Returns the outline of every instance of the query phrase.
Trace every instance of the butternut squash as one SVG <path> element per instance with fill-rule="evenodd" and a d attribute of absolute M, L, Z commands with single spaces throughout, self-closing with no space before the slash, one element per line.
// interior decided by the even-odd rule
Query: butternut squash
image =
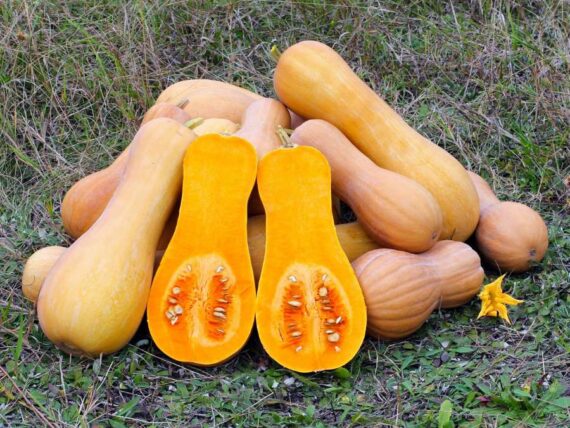
<path fill-rule="evenodd" d="M 30 256 L 24 266 L 22 277 L 22 290 L 25 297 L 34 302 L 35 302 L 45 279 L 47 275 L 55 263 L 61 256 L 66 249 L 66 248 L 59 246 L 49 246 L 40 249 Z"/>
<path fill-rule="evenodd" d="M 87 176 L 75 183 L 67 192 L 62 203 L 61 213 L 64 227 L 66 231 L 72 238 L 76 239 L 86 232 L 102 213 L 119 183 L 128 159 L 129 146 L 120 154 L 110 166 Z M 193 130 L 196 135 L 203 135 L 207 133 L 230 132 L 237 130 L 238 125 L 226 119 L 208 119 L 199 123 Z M 159 105 L 152 108 L 147 114 L 149 118 L 164 117 L 171 117 L 182 123 L 188 122 L 191 117 L 174 105 Z"/>
<path fill-rule="evenodd" d="M 366 312 L 363 296 L 353 271 L 336 235 L 331 210 L 331 184 L 330 169 L 324 156 L 312 147 L 281 147 L 268 153 L 260 162 L 258 170 L 258 188 L 267 216 L 265 256 L 258 288 L 256 316 L 256 325 L 262 345 L 271 357 L 286 368 L 301 372 L 317 371 L 337 368 L 351 360 L 359 349 L 364 338 L 366 323 Z"/>
<path fill-rule="evenodd" d="M 323 120 L 309 120 L 296 129 L 291 136 L 292 143 L 314 147 L 324 154 L 330 164 L 332 173 L 332 190 L 338 197 L 349 205 L 355 213 L 359 222 L 373 239 L 382 247 L 394 248 L 416 253 L 427 251 L 437 242 L 442 226 L 442 214 L 437 202 L 427 190 L 415 181 L 404 176 L 378 167 L 357 149 L 351 143 L 337 128 Z"/>
<path fill-rule="evenodd" d="M 455 307 L 465 303 L 477 294 L 483 281 L 484 274 L 478 255 L 467 244 L 451 241 L 440 241 L 430 250 L 422 254 L 413 254 L 391 249 L 380 249 L 371 251 L 356 259 L 352 264 L 364 293 L 368 315 L 368 332 L 371 336 L 384 339 L 397 339 L 405 337 L 419 329 L 437 307 Z"/>
<path fill-rule="evenodd" d="M 263 97 L 247 90 L 231 84 L 218 81 L 203 79 L 181 81 L 169 86 L 161 93 L 157 99 L 156 104 L 182 104 L 184 109 L 191 117 L 214 118 L 224 118 L 239 123 L 245 109 L 253 102 Z"/>
<path fill-rule="evenodd" d="M 477 190 L 481 205 L 481 209 L 479 223 L 474 234 L 477 248 L 485 260 L 492 266 L 504 272 L 524 272 L 543 259 L 548 246 L 548 232 L 546 224 L 539 214 L 528 206 L 515 202 L 501 202 L 484 179 L 473 172 L 468 172 Z"/>
<path fill-rule="evenodd" d="M 342 131 L 357 148 L 379 166 L 411 178 L 425 187 L 435 198 L 440 206 L 443 216 L 443 230 L 439 239 L 466 240 L 473 232 L 478 221 L 479 209 L 477 194 L 465 170 L 459 162 L 443 149 L 432 143 L 413 129 L 357 76 L 336 52 L 324 44 L 314 41 L 303 41 L 288 48 L 279 59 L 274 76 L 274 84 L 277 95 L 284 104 L 296 113 L 308 119 L 324 119 Z"/>
<path fill-rule="evenodd" d="M 179 219 L 172 238 L 165 252 L 153 281 L 147 307 L 147 317 L 150 333 L 157 346 L 168 356 L 178 361 L 207 366 L 226 361 L 243 347 L 253 327 L 255 308 L 255 283 L 247 243 L 247 202 L 255 180 L 257 165 L 255 149 L 249 142 L 240 138 L 209 134 L 195 140 L 188 149 L 184 161 L 184 177 Z"/>
<path fill-rule="evenodd" d="M 157 243 L 170 213 L 179 195 L 182 178 L 182 161 L 186 150 L 195 137 L 194 133 L 174 120 L 160 117 L 144 125 L 135 136 L 126 167 L 116 191 L 101 216 L 92 227 L 66 250 L 50 271 L 41 289 L 38 300 L 38 316 L 42 330 L 51 341 L 66 352 L 94 357 L 114 352 L 125 346 L 137 329 L 144 313 L 152 276 L 153 264 Z"/>

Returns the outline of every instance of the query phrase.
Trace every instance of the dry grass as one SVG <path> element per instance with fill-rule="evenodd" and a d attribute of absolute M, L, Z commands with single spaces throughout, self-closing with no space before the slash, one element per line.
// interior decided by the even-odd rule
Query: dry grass
<path fill-rule="evenodd" d="M 568 404 L 570 336 L 568 189 L 563 180 L 569 174 L 570 108 L 570 19 L 567 1 L 467 1 L 345 2 L 178 2 L 170 1 L 126 2 L 0 2 L 0 336 L 0 426 L 135 425 L 309 425 L 436 425 L 440 404 L 446 398 L 453 404 L 452 419 L 463 426 L 563 426 L 570 423 Z M 552 245 L 542 266 L 528 274 L 509 277 L 508 286 L 527 303 L 513 312 L 513 327 L 490 320 L 476 322 L 477 304 L 432 315 L 429 324 L 407 341 L 387 343 L 368 340 L 357 358 L 349 365 L 350 379 L 342 373 L 299 376 L 270 363 L 254 338 L 241 356 L 218 368 L 205 370 L 182 366 L 162 357 L 142 330 L 129 347 L 117 355 L 92 362 L 68 357 L 54 349 L 40 331 L 31 305 L 20 295 L 19 278 L 24 260 L 39 247 L 70 242 L 61 229 L 59 206 L 65 190 L 77 179 L 108 164 L 131 139 L 145 110 L 165 86 L 180 79 L 204 77 L 228 81 L 271 96 L 273 64 L 267 52 L 273 43 L 283 47 L 309 37 L 333 45 L 369 84 L 425 135 L 457 156 L 463 164 L 490 178 L 499 196 L 524 202 L 539 210 L 548 221 Z M 520 385 L 531 385 L 528 395 Z"/>

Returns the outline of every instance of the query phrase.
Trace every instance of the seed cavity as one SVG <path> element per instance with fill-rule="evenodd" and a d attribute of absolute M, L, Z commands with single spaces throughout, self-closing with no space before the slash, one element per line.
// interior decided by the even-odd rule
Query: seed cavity
<path fill-rule="evenodd" d="M 301 302 L 294 300 L 290 300 L 292 301 L 288 301 L 288 304 L 291 306 L 297 308 L 302 306 Z"/>
<path fill-rule="evenodd" d="M 172 294 L 176 295 L 180 294 L 181 290 L 180 287 L 173 287 L 172 290 Z"/>
<path fill-rule="evenodd" d="M 337 333 L 333 333 L 328 335 L 328 341 L 332 343 L 335 343 L 339 341 L 340 339 L 340 335 Z"/>
<path fill-rule="evenodd" d="M 328 294 L 328 289 L 325 287 L 321 287 L 320 289 L 319 287 L 318 293 L 320 297 L 326 297 Z"/>

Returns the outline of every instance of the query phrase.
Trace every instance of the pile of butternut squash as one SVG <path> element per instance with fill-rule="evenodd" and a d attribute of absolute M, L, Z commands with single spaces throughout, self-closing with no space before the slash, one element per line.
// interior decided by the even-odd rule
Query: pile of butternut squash
<path fill-rule="evenodd" d="M 25 265 L 22 280 L 23 295 L 36 302 L 38 318 L 43 332 L 59 348 L 72 354 L 94 357 L 118 351 L 129 342 L 145 316 L 156 347 L 174 360 L 204 366 L 220 364 L 242 349 L 255 326 L 266 353 L 283 366 L 303 373 L 336 368 L 350 361 L 358 351 L 366 333 L 376 338 L 399 339 L 418 330 L 434 310 L 462 306 L 478 293 L 484 278 L 480 254 L 490 268 L 508 272 L 523 272 L 542 259 L 548 246 L 547 228 L 539 215 L 529 207 L 513 202 L 499 202 L 485 180 L 464 168 L 454 157 L 415 131 L 357 76 L 336 52 L 317 41 L 297 42 L 279 56 L 273 81 L 279 102 L 227 83 L 200 79 L 179 82 L 165 89 L 145 116 L 133 141 L 111 165 L 80 180 L 68 190 L 61 206 L 63 227 L 75 241 L 69 248 L 47 247 L 34 252 Z M 359 221 L 339 225 L 333 195 L 350 206 Z M 463 242 L 473 236 L 474 248 Z"/>

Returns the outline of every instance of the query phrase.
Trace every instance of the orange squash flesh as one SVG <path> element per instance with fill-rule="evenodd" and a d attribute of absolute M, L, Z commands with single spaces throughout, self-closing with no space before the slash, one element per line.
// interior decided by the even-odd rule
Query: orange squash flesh
<path fill-rule="evenodd" d="M 243 347 L 252 330 L 255 311 L 255 283 L 247 243 L 247 202 L 255 180 L 257 160 L 255 150 L 251 144 L 240 138 L 211 134 L 199 138 L 192 143 L 185 156 L 182 197 L 179 218 L 174 234 L 165 252 L 153 282 L 147 308 L 148 325 L 154 342 L 168 356 L 178 361 L 207 366 L 220 363 L 228 359 Z"/>
<path fill-rule="evenodd" d="M 379 166 L 406 176 L 418 182 L 431 192 L 440 206 L 443 216 L 443 229 L 440 239 L 467 240 L 477 225 L 479 213 L 477 194 L 463 166 L 443 149 L 435 145 L 412 128 L 353 72 L 348 64 L 333 50 L 324 44 L 314 41 L 304 41 L 289 47 L 280 57 L 274 74 L 274 86 L 279 99 L 290 109 L 307 119 L 324 119 L 340 129 L 355 146 Z"/>
<path fill-rule="evenodd" d="M 262 345 L 271 357 L 286 368 L 301 372 L 310 372 L 338 368 L 352 359 L 361 346 L 366 331 L 366 311 L 363 295 L 355 275 L 336 235 L 331 210 L 331 181 L 330 168 L 324 156 L 311 146 L 275 149 L 261 160 L 258 171 L 258 187 L 266 212 L 266 251 L 257 295 L 256 323 Z"/>

